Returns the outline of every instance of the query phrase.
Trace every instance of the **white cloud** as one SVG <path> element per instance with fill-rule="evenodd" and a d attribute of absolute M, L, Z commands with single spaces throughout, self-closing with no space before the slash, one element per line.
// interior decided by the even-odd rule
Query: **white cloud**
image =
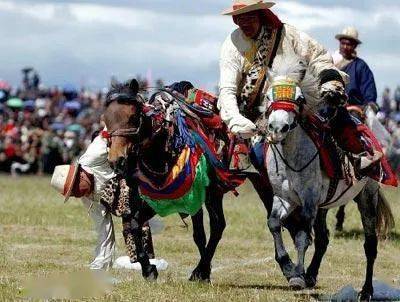
<path fill-rule="evenodd" d="M 324 27 L 336 28 L 341 26 L 354 25 L 358 27 L 367 29 L 372 28 L 384 20 L 391 19 L 396 20 L 397 24 L 400 24 L 400 5 L 384 6 L 377 6 L 372 10 L 359 10 L 352 8 L 341 6 L 324 6 L 310 5 L 298 2 L 288 1 L 280 3 L 277 7 L 277 11 L 282 13 L 279 14 L 283 21 L 293 24 L 304 30 L 310 30 L 315 28 Z"/>
<path fill-rule="evenodd" d="M 48 3 L 32 4 L 17 4 L 11 1 L 0 1 L 0 11 L 4 11 L 20 13 L 29 17 L 33 17 L 33 18 L 45 21 L 46 20 L 50 20 L 54 18 L 55 12 L 56 7 L 52 4 Z"/>
<path fill-rule="evenodd" d="M 112 1 L 102 0 L 102 4 L 85 1 L 24 1 L 0 0 L 0 62 L 2 66 L 0 77 L 19 78 L 19 70 L 22 64 L 34 64 L 39 71 L 45 70 L 47 79 L 57 81 L 64 78 L 70 81 L 79 81 L 81 77 L 91 78 L 93 83 L 104 84 L 111 73 L 122 75 L 144 73 L 150 68 L 156 76 L 163 76 L 167 81 L 188 78 L 212 88 L 217 81 L 219 48 L 226 36 L 234 27 L 230 18 L 218 15 L 220 8 L 227 6 L 228 0 L 208 0 L 201 5 L 187 2 L 182 3 L 182 11 L 176 1 L 152 1 L 150 6 L 148 1 L 137 0 L 134 7 L 131 1 L 117 1 L 119 5 Z M 281 1 L 274 9 L 282 20 L 310 33 L 330 48 L 338 46 L 333 35 L 347 25 L 354 25 L 359 28 L 364 43 L 361 53 L 376 70 L 377 80 L 381 83 L 393 81 L 393 68 L 400 69 L 397 54 L 400 50 L 399 41 L 395 39 L 400 37 L 400 5 L 397 0 L 384 4 L 377 4 L 369 10 L 345 6 L 344 1 L 332 5 L 324 4 L 311 5 L 309 1 Z M 172 5 L 173 9 L 168 8 L 168 2 Z M 68 66 L 59 64 L 66 61 Z M 390 41 L 390 46 L 382 45 Z"/>

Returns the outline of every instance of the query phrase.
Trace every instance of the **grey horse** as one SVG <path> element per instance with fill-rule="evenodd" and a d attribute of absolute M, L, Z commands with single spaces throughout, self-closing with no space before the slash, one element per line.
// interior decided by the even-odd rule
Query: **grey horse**
<path fill-rule="evenodd" d="M 291 70 L 272 70 L 269 80 L 271 84 L 266 99 L 265 105 L 266 109 L 258 123 L 261 135 L 265 137 L 269 145 L 265 160 L 269 178 L 274 194 L 272 211 L 268 219 L 268 226 L 273 236 L 275 247 L 275 257 L 291 287 L 298 289 L 315 286 L 320 265 L 329 243 L 329 233 L 326 223 L 327 209 L 345 204 L 353 198 L 356 202 L 361 215 L 365 238 L 364 248 L 367 260 L 366 277 L 360 296 L 361 300 L 369 301 L 373 294 L 373 287 L 372 283 L 374 263 L 377 255 L 377 233 L 386 231 L 393 226 L 394 220 L 387 202 L 382 193 L 379 184 L 371 179 L 365 178 L 358 180 L 353 178 L 350 184 L 344 180 L 339 180 L 335 192 L 330 192 L 330 179 L 321 167 L 319 152 L 314 143 L 299 124 L 300 117 L 306 108 L 310 109 L 316 104 L 307 104 L 307 94 L 301 91 L 317 85 L 306 73 L 302 66 L 301 62 L 294 60 L 298 64 Z M 298 256 L 296 265 L 292 262 L 285 248 L 281 232 L 282 226 L 287 227 L 293 239 Z M 312 228 L 314 228 L 315 240 L 315 251 L 310 265 L 306 272 L 304 266 L 305 254 L 312 241 Z M 273 88 L 283 88 L 287 95 L 292 95 L 292 99 L 287 99 L 283 102 L 276 100 L 276 93 Z M 287 89 L 294 89 L 292 94 L 287 93 Z"/>

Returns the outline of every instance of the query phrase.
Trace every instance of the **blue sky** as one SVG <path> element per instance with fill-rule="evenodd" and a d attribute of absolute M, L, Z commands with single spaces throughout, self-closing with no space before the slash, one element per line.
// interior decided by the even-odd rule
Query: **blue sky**
<path fill-rule="evenodd" d="M 6 79 L 16 86 L 20 80 L 20 69 L 27 64 L 38 69 L 45 83 L 51 85 L 70 82 L 95 87 L 107 86 L 111 74 L 122 81 L 137 74 L 150 75 L 153 79 L 162 78 L 167 82 L 184 79 L 191 80 L 197 85 L 213 90 L 218 81 L 219 74 L 218 65 L 219 49 L 224 39 L 235 27 L 229 17 L 220 16 L 219 12 L 230 4 L 230 0 L 203 0 L 199 1 L 181 0 L 69 0 L 50 1 L 46 0 L 0 0 L 0 78 Z M 307 32 L 333 52 L 338 45 L 333 36 L 348 25 L 356 26 L 360 32 L 360 38 L 364 42 L 359 51 L 360 56 L 366 60 L 375 74 L 380 91 L 386 85 L 393 87 L 400 82 L 400 1 L 396 0 L 370 1 L 318 0 L 288 1 L 281 0 L 273 9 L 283 20 Z"/>

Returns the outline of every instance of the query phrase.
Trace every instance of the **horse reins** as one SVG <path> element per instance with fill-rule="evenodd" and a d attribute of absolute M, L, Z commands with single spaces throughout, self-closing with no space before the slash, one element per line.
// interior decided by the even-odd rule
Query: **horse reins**
<path fill-rule="evenodd" d="M 293 168 L 283 156 L 281 152 L 279 150 L 275 145 L 271 145 L 271 148 L 274 154 L 274 159 L 277 164 L 275 152 L 276 151 L 281 159 L 284 163 L 290 170 L 294 172 L 299 173 L 303 171 L 309 166 L 310 166 L 312 162 L 316 159 L 319 154 L 319 150 L 318 149 L 315 155 L 314 155 L 306 165 L 299 169 L 297 169 Z M 278 168 L 277 169 L 278 171 Z"/>

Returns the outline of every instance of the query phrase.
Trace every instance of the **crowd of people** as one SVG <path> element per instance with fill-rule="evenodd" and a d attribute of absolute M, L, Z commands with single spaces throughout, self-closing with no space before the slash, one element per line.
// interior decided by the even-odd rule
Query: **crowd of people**
<path fill-rule="evenodd" d="M 389 160 L 394 170 L 400 175 L 400 84 L 394 91 L 392 94 L 390 88 L 385 88 L 382 98 L 381 109 L 377 116 L 384 125 L 391 135 L 391 145 L 388 151 Z"/>
<path fill-rule="evenodd" d="M 23 174 L 51 174 L 57 165 L 70 163 L 84 151 L 92 139 L 93 134 L 101 130 L 101 116 L 105 94 L 101 92 L 94 92 L 84 89 L 77 89 L 70 84 L 62 88 L 46 88 L 40 82 L 39 74 L 30 69 L 23 69 L 24 76 L 20 88 L 14 89 L 4 81 L 0 81 L 0 172 L 8 172 L 14 175 Z M 388 87 L 384 91 L 381 104 L 381 110 L 377 115 L 392 135 L 392 147 L 389 151 L 389 156 L 394 169 L 398 172 L 400 171 L 400 86 L 398 86 L 393 94 Z"/>
<path fill-rule="evenodd" d="M 78 90 L 70 84 L 62 88 L 45 88 L 41 85 L 39 75 L 29 68 L 23 70 L 24 75 L 21 87 L 13 90 L 5 81 L 0 82 L 0 172 L 10 172 L 14 175 L 21 174 L 49 174 L 53 172 L 55 166 L 65 163 L 69 163 L 81 153 L 91 141 L 91 135 L 102 127 L 100 123 L 102 108 L 103 96 L 101 92 L 94 93 L 85 89 Z"/>

